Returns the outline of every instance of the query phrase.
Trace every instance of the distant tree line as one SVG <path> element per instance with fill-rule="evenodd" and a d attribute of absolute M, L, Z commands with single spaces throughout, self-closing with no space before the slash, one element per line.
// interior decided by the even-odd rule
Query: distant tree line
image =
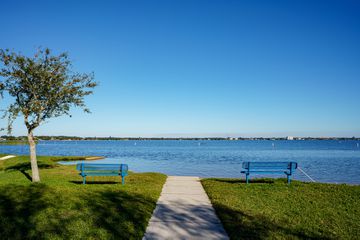
<path fill-rule="evenodd" d="M 101 140 L 105 141 L 114 140 L 135 140 L 139 141 L 144 140 L 197 140 L 201 141 L 206 140 L 233 140 L 237 141 L 242 140 L 287 140 L 287 137 L 278 137 L 274 138 L 262 137 L 253 137 L 255 138 L 245 137 L 232 138 L 226 137 L 190 137 L 188 138 L 184 137 L 180 138 L 170 137 L 110 137 L 90 137 L 68 136 L 37 136 L 36 139 L 38 141 L 45 140 L 43 141 L 58 140 Z M 354 137 L 303 137 L 301 138 L 294 138 L 294 140 L 336 140 L 340 141 L 351 140 L 360 140 L 360 138 Z M 1 140 L 14 141 L 27 141 L 27 136 L 12 136 L 5 135 L 1 136 Z"/>

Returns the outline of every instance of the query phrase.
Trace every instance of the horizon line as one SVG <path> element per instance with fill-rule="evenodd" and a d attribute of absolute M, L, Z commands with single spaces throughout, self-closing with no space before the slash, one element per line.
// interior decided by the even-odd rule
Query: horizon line
<path fill-rule="evenodd" d="M 294 136 L 289 135 L 283 136 L 86 136 L 66 135 L 37 135 L 36 138 L 46 137 L 53 138 L 59 137 L 66 138 L 89 138 L 102 139 L 106 138 L 121 139 L 214 139 L 218 138 L 223 139 L 230 139 L 234 140 L 243 139 L 256 139 L 260 138 L 269 139 L 280 139 L 284 138 L 303 139 L 332 139 L 330 138 L 336 139 L 340 138 L 347 139 L 359 139 L 359 136 L 350 136 L 352 137 L 346 136 L 300 136 L 292 135 Z M 12 137 L 16 138 L 23 137 L 28 137 L 25 135 L 12 136 L 10 135 L 2 135 L 0 138 L 8 138 Z"/>

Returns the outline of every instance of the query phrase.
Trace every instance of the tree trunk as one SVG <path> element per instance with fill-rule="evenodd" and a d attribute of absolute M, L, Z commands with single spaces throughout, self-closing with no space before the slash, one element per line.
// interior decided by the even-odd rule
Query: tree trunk
<path fill-rule="evenodd" d="M 36 155 L 36 146 L 32 131 L 29 131 L 28 134 L 28 139 L 30 150 L 30 156 L 32 175 L 32 182 L 40 182 L 39 170 L 38 167 Z"/>

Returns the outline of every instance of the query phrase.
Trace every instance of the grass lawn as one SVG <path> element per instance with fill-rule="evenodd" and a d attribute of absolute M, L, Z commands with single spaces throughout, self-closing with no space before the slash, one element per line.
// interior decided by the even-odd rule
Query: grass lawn
<path fill-rule="evenodd" d="M 0 162 L 0 239 L 141 239 L 148 223 L 166 178 L 164 174 L 152 173 L 130 173 L 126 179 L 126 183 L 123 187 L 120 182 L 120 177 L 103 177 L 87 178 L 88 184 L 82 185 L 82 180 L 74 166 L 62 166 L 55 163 L 62 157 L 39 157 L 40 176 L 42 183 L 33 185 L 30 180 L 30 166 L 28 157 L 17 157 Z M 66 160 L 79 159 L 79 157 L 73 157 Z"/>
<path fill-rule="evenodd" d="M 213 204 L 215 209 L 231 239 L 360 239 L 360 186 L 356 186 L 315 183 L 306 183 L 295 181 L 288 187 L 284 179 L 260 179 L 247 185 L 241 179 L 203 179 L 202 183 Z"/>

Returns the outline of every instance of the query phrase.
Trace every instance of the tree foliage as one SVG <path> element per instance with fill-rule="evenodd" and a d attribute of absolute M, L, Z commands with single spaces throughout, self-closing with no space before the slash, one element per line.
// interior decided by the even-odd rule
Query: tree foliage
<path fill-rule="evenodd" d="M 0 93 L 5 92 L 14 99 L 14 100 L 5 111 L 4 117 L 8 116 L 8 133 L 11 133 L 13 121 L 22 113 L 24 121 L 28 131 L 28 139 L 30 151 L 30 158 L 33 182 L 40 182 L 40 178 L 36 155 L 36 143 L 33 134 L 33 130 L 48 119 L 64 115 L 70 115 L 70 110 L 73 106 L 82 108 L 85 112 L 89 112 L 84 102 L 84 97 L 93 93 L 92 90 L 96 85 L 93 74 L 83 74 L 73 72 L 71 63 L 66 52 L 59 55 L 52 55 L 50 50 L 40 48 L 33 57 L 29 57 L 7 50 L 0 50 L 0 63 L 2 63 L 0 70 L 0 77 L 2 77 L 0 84 Z"/>
<path fill-rule="evenodd" d="M 63 115 L 70 115 L 70 110 L 72 106 L 83 108 L 85 112 L 89 112 L 84 102 L 84 97 L 93 93 L 92 90 L 97 84 L 94 80 L 94 74 L 88 74 L 74 73 L 72 70 L 72 65 L 67 53 L 62 53 L 58 55 L 52 55 L 50 50 L 40 48 L 33 57 L 27 57 L 17 53 L 7 50 L 0 50 L 0 61 L 3 65 L 0 70 L 0 75 L 3 79 L 0 84 L 1 90 L 6 92 L 16 100 L 9 106 L 5 112 L 9 120 L 8 129 L 11 133 L 11 127 L 14 120 L 22 113 L 26 126 L 29 132 L 33 130 L 49 118 L 57 117 Z"/>

